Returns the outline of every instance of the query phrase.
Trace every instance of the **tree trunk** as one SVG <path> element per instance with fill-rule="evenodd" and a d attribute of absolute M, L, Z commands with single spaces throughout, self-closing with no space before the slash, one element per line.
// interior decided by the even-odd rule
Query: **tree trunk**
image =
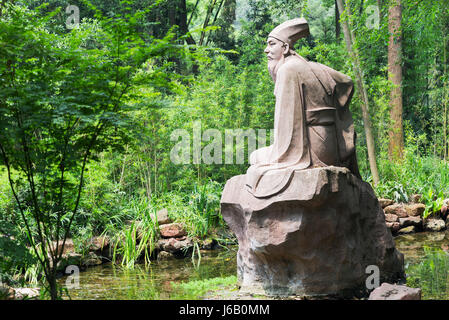
<path fill-rule="evenodd" d="M 401 0 L 393 0 L 393 4 L 389 8 L 389 14 L 388 23 L 390 38 L 388 48 L 388 77 L 393 85 L 390 96 L 390 117 L 392 122 L 389 134 L 390 139 L 389 144 L 389 158 L 394 161 L 403 158 L 404 139 L 403 132 L 402 115 L 403 111 L 402 90 L 402 46 L 401 23 L 402 10 L 401 5 Z"/>
<path fill-rule="evenodd" d="M 372 131 L 372 127 L 369 114 L 369 105 L 367 92 L 363 80 L 363 76 L 359 59 L 358 54 L 353 48 L 354 37 L 351 32 L 348 20 L 342 21 L 343 31 L 347 49 L 353 61 L 353 67 L 356 78 L 356 84 L 358 89 L 359 89 L 362 102 L 362 115 L 364 124 L 370 169 L 375 186 L 379 181 L 379 177 L 375 154 L 375 146 Z M 345 10 L 345 8 L 342 0 L 336 0 L 340 15 L 342 15 Z M 350 12 L 347 12 L 348 19 L 350 16 Z"/>
<path fill-rule="evenodd" d="M 447 71 L 447 56 L 446 39 L 447 38 L 443 37 L 443 57 L 444 71 L 445 83 L 442 85 L 447 88 L 446 89 L 443 94 L 444 112 L 444 131 L 443 129 L 444 135 L 444 160 L 446 161 L 449 154 L 447 136 L 447 128 L 448 110 L 447 106 L 449 101 L 449 81 Z"/>
<path fill-rule="evenodd" d="M 336 42 L 339 43 L 340 41 L 340 36 L 341 32 L 340 25 L 340 16 L 338 8 L 337 0 L 335 0 L 335 26 Z"/>

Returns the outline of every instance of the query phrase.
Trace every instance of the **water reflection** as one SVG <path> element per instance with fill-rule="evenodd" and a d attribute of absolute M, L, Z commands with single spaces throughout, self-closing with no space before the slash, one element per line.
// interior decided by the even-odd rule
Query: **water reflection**
<path fill-rule="evenodd" d="M 138 265 L 133 269 L 127 269 L 110 263 L 90 268 L 85 271 L 80 273 L 79 289 L 68 289 L 71 299 L 95 300 L 122 299 L 130 300 L 165 299 L 170 299 L 172 294 L 174 294 L 171 284 L 178 282 L 206 279 L 217 277 L 225 277 L 236 274 L 236 248 L 230 248 L 211 251 L 203 251 L 201 254 L 201 261 L 197 269 L 191 259 L 172 259 L 160 261 L 155 261 L 149 266 Z M 59 283 L 64 286 L 66 278 L 62 278 Z"/>
<path fill-rule="evenodd" d="M 422 300 L 432 299 L 449 300 L 449 233 L 447 231 L 432 233 L 429 232 L 400 236 L 395 239 L 397 248 L 404 254 L 405 267 L 407 278 L 407 285 L 413 287 L 420 287 L 422 290 Z"/>

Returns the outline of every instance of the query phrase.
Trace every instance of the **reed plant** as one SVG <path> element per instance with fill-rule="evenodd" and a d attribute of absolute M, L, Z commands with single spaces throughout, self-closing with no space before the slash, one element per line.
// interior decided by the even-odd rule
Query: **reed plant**
<path fill-rule="evenodd" d="M 151 263 L 151 257 L 156 247 L 158 238 L 159 228 L 156 215 L 154 209 L 145 198 L 139 199 L 131 199 L 129 207 L 127 210 L 128 215 L 134 218 L 126 222 L 120 226 L 110 225 L 103 234 L 111 239 L 111 246 L 113 249 L 112 257 L 114 262 L 120 261 L 122 265 L 128 268 L 134 268 L 135 264 L 143 258 L 144 262 L 147 264 Z"/>
<path fill-rule="evenodd" d="M 409 266 L 406 271 L 407 275 L 407 285 L 411 287 L 421 287 L 423 299 L 441 299 L 445 300 L 449 299 L 449 253 L 437 248 L 424 247 L 424 259 L 418 264 Z"/>

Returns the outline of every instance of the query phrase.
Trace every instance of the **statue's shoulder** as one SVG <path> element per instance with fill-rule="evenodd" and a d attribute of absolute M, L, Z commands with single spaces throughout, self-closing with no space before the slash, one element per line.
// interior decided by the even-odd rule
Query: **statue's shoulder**
<path fill-rule="evenodd" d="M 308 70 L 310 70 L 310 68 L 306 60 L 295 55 L 293 55 L 286 58 L 284 63 L 279 69 L 277 74 L 292 75 L 300 73 L 303 73 Z"/>

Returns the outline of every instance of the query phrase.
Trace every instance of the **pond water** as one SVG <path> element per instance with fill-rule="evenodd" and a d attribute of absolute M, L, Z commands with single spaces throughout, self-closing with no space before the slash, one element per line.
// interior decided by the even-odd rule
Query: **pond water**
<path fill-rule="evenodd" d="M 133 269 L 127 269 L 110 263 L 90 268 L 80 274 L 79 289 L 68 289 L 71 299 L 171 299 L 174 295 L 172 284 L 176 283 L 220 277 L 227 277 L 236 274 L 236 256 L 237 246 L 232 248 L 209 251 L 202 251 L 201 260 L 199 267 L 194 265 L 191 259 L 172 259 L 160 261 L 155 261 L 150 265 L 146 267 L 138 265 Z M 423 292 L 423 299 L 449 299 L 449 280 L 448 276 L 449 264 L 449 231 L 444 232 L 432 233 L 425 232 L 395 237 L 396 247 L 404 254 L 407 279 L 407 285 L 421 287 Z M 62 278 L 59 283 L 64 285 L 67 278 Z"/>
<path fill-rule="evenodd" d="M 193 263 L 191 258 L 180 259 L 172 258 L 160 261 L 153 261 L 149 266 L 137 265 L 132 269 L 124 268 L 116 264 L 108 263 L 89 268 L 79 274 L 79 289 L 67 289 L 71 299 L 76 300 L 80 299 L 85 300 L 125 300 L 170 299 L 174 294 L 172 284 L 176 283 L 220 277 L 227 277 L 236 274 L 236 256 L 237 246 L 209 251 L 201 251 L 201 259 L 199 265 L 197 257 Z M 58 281 L 64 288 L 67 281 L 72 286 L 74 282 L 69 281 L 65 276 Z"/>

